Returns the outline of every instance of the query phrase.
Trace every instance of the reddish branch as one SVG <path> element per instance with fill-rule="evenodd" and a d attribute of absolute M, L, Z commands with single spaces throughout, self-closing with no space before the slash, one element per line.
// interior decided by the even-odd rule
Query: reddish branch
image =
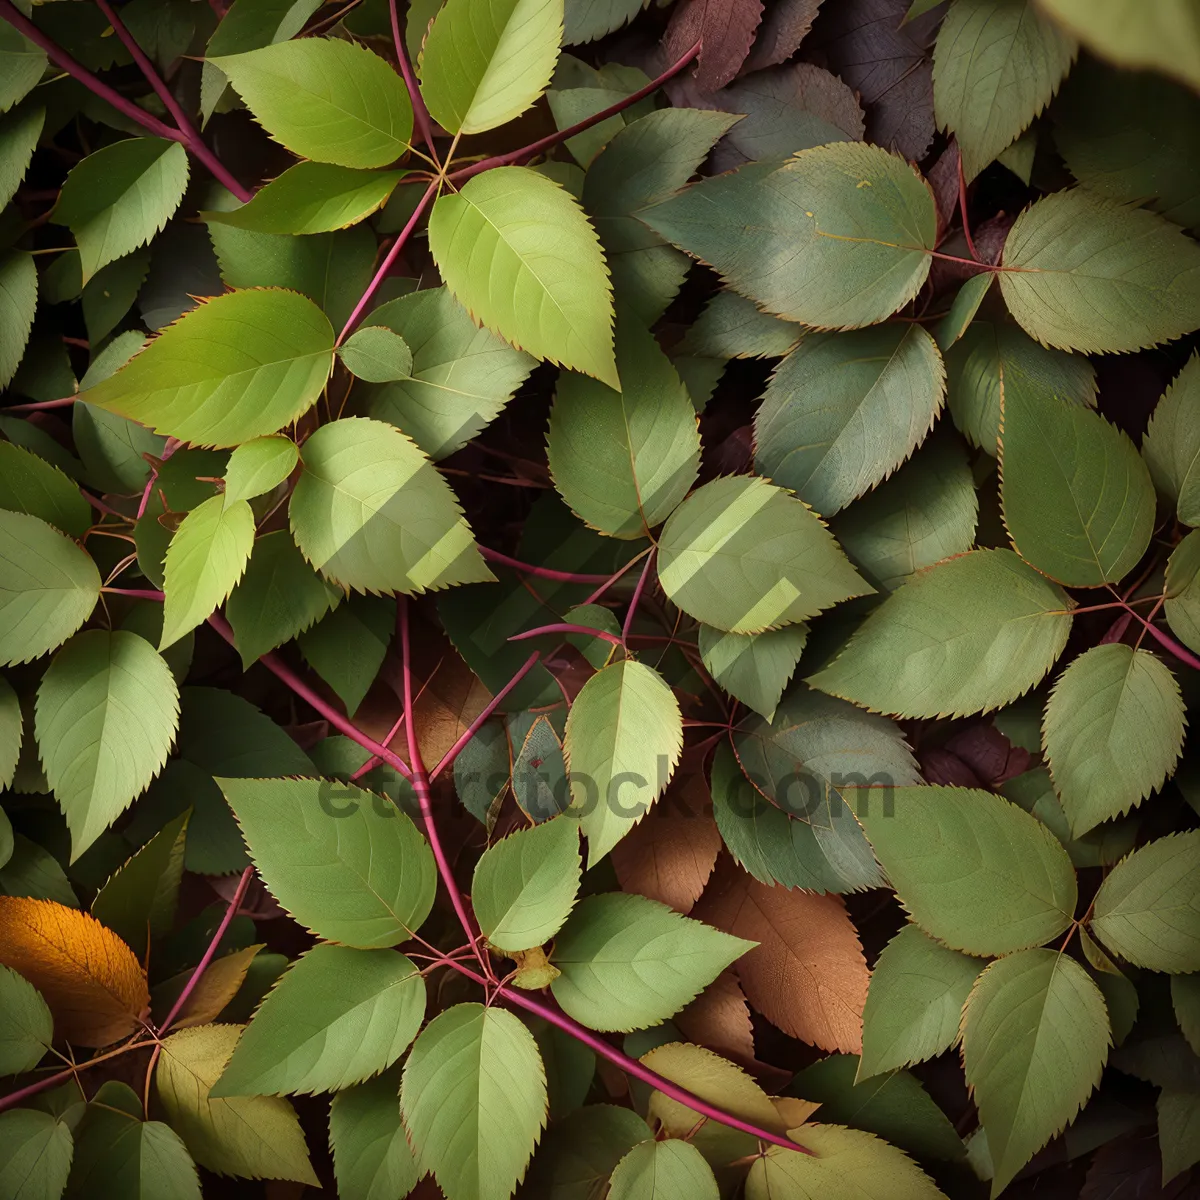
<path fill-rule="evenodd" d="M 419 139 L 424 142 L 437 162 L 430 116 L 414 75 L 400 27 L 397 0 L 389 0 L 390 20 L 398 66 L 408 92 L 413 112 L 414 124 Z"/>
<path fill-rule="evenodd" d="M 600 629 L 572 623 L 558 622 L 548 624 L 510 636 L 507 640 L 513 642 L 531 639 L 552 633 L 569 634 L 579 634 L 598 638 L 617 646 L 623 646 L 621 637 Z"/>

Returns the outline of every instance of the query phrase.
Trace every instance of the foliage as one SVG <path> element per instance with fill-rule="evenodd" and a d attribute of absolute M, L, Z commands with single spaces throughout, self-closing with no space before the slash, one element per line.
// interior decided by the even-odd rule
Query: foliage
<path fill-rule="evenodd" d="M 0 1200 L 308 1194 L 460 1200 L 980 1200 L 983 1196 L 1184 1197 L 1200 1186 L 1200 781 L 1191 727 L 1200 693 L 1200 20 L 1187 0 L 302 0 L 0 0 L 0 1151 Z"/>

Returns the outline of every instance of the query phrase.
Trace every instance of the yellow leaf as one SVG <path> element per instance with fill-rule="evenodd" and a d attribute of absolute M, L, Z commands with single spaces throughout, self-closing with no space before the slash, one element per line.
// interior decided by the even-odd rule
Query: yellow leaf
<path fill-rule="evenodd" d="M 264 948 L 265 944 L 257 944 L 213 960 L 209 965 L 173 1023 L 172 1028 L 177 1030 L 210 1023 L 219 1015 L 239 991 L 253 959 Z M 157 985 L 154 989 L 152 1007 L 156 1019 L 163 1020 L 192 976 L 194 970 L 188 970 Z"/>
<path fill-rule="evenodd" d="M 135 1031 L 150 1001 L 145 973 L 127 944 L 88 914 L 48 900 L 0 896 L 0 962 L 21 974 L 41 992 L 54 1017 L 56 1035 L 79 1047 L 104 1047 Z"/>

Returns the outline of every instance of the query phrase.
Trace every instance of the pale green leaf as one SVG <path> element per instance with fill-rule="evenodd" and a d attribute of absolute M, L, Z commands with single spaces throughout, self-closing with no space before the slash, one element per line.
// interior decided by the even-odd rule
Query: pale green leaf
<path fill-rule="evenodd" d="M 1193 354 L 1157 404 L 1142 443 L 1142 451 L 1157 489 L 1173 503 L 1181 522 L 1190 526 L 1200 526 L 1200 354 Z"/>
<path fill-rule="evenodd" d="M 1167 598 L 1164 605 L 1165 614 L 1172 629 L 1192 650 L 1200 651 L 1200 529 L 1188 534 L 1172 553 L 1167 565 L 1164 588 Z"/>
<path fill-rule="evenodd" d="M 572 807 L 577 811 L 580 826 L 588 841 L 588 868 L 594 866 L 643 818 L 666 787 L 679 760 L 684 735 L 679 704 L 667 683 L 654 669 L 630 659 L 610 666 L 590 677 L 573 702 L 567 718 L 564 751 L 572 782 Z"/>
<path fill-rule="evenodd" d="M 1140 1006 L 1139 994 L 1135 986 L 1104 952 L 1088 932 L 1086 927 L 1080 927 L 1080 944 L 1087 962 L 1091 969 L 1091 977 L 1104 997 L 1108 1012 L 1114 1046 L 1119 1046 L 1127 1039 L 1135 1024 Z"/>
<path fill-rule="evenodd" d="M 358 378 L 370 383 L 386 383 L 409 378 L 413 363 L 412 352 L 402 337 L 387 327 L 375 324 L 358 329 L 338 350 L 338 355 L 346 368 Z"/>
<path fill-rule="evenodd" d="M 628 23 L 646 6 L 647 0 L 566 0 L 563 42 L 569 46 L 594 41 Z"/>
<path fill-rule="evenodd" d="M 164 619 L 160 649 L 164 649 L 203 622 L 225 601 L 244 573 L 252 550 L 255 532 L 254 515 L 247 501 L 240 500 L 227 507 L 222 496 L 214 496 L 187 514 L 172 538 L 166 555 Z"/>
<path fill-rule="evenodd" d="M 755 469 L 793 492 L 820 514 L 830 516 L 889 476 L 926 437 L 941 407 L 945 389 L 945 370 L 933 338 L 918 325 L 898 323 L 854 332 L 809 335 L 775 370 L 755 418 Z"/>
<path fill-rule="evenodd" d="M 933 65 L 934 107 L 938 123 L 956 136 L 966 180 L 971 181 L 1006 148 L 1048 104 L 1079 50 L 1075 39 L 1045 18 L 1031 0 L 962 0 L 949 10 L 937 38 Z"/>
<path fill-rule="evenodd" d="M 176 1032 L 164 1040 L 155 1075 L 155 1087 L 167 1119 L 198 1164 L 218 1173 L 254 1179 L 287 1179 L 319 1187 L 306 1150 L 303 1134 L 292 1106 L 284 1099 L 269 1097 L 210 1098 L 210 1090 L 222 1073 L 243 1028 L 237 1025 L 205 1025 Z"/>
<path fill-rule="evenodd" d="M 81 537 L 92 524 L 92 509 L 75 484 L 66 474 L 35 454 L 11 442 L 0 442 L 0 509 L 27 513 L 76 538 Z"/>
<path fill-rule="evenodd" d="M 177 732 L 179 712 L 178 690 L 169 666 L 147 641 L 128 631 L 91 630 L 72 639 L 54 658 L 39 687 L 34 725 L 45 773 L 71 830 L 72 860 L 77 859 L 147 786 L 163 767 Z"/>
<path fill-rule="evenodd" d="M 317 575 L 300 554 L 287 530 L 277 530 L 256 539 L 246 573 L 230 595 L 226 607 L 226 615 L 234 631 L 236 645 L 246 669 L 263 655 L 309 629 L 341 601 L 343 592 Z M 343 657 L 348 648 L 343 646 Z"/>
<path fill-rule="evenodd" d="M 375 1079 L 339 1092 L 333 1099 L 330 1110 L 330 1140 L 339 1195 L 357 1200 L 392 1200 L 408 1194 L 417 1183 L 418 1173 L 401 1118 L 398 1095 L 400 1071 L 396 1068 Z"/>
<path fill-rule="evenodd" d="M 1200 970 L 1200 830 L 1160 838 L 1139 849 L 1116 866 L 1103 882 L 1096 897 L 1091 928 L 1109 949 L 1133 965 L 1180 975 Z"/>
<path fill-rule="evenodd" d="M 944 354 L 967 332 L 991 286 L 994 276 L 989 272 L 980 272 L 969 279 L 959 288 L 949 311 L 936 328 L 934 335 L 939 348 Z"/>
<path fill-rule="evenodd" d="M 924 932 L 953 948 L 972 955 L 993 956 L 1041 945 L 1070 926 L 1078 894 L 1074 870 L 1060 843 L 1046 827 L 1014 804 L 990 792 L 965 788 L 927 786 L 890 788 L 852 788 L 845 792 L 901 902 Z"/>
<path fill-rule="evenodd" d="M 519 830 L 489 847 L 476 864 L 471 892 L 472 905 L 481 930 L 492 946 L 504 951 L 523 951 L 543 944 L 557 933 L 570 914 L 579 889 L 581 864 L 578 841 L 578 824 L 572 816 L 564 815 L 529 829 Z"/>
<path fill-rule="evenodd" d="M 348 713 L 353 714 L 362 702 L 382 665 L 396 625 L 394 604 L 380 597 L 352 595 L 302 636 L 297 643 L 306 661 L 330 686 L 342 701 Z"/>
<path fill-rule="evenodd" d="M 863 1013 L 863 1048 L 858 1073 L 859 1078 L 868 1078 L 935 1057 L 952 1047 L 958 1038 L 960 1018 L 964 1004 L 984 964 L 978 959 L 948 948 L 928 937 L 917 925 L 907 924 L 884 948 L 874 967 Z"/>
<path fill-rule="evenodd" d="M 783 165 L 753 164 L 738 171 L 705 180 L 639 214 L 649 226 L 675 245 L 715 267 L 731 286 L 770 312 L 823 329 L 857 327 L 881 322 L 914 297 L 928 275 L 938 222 L 929 185 L 905 162 L 880 147 L 842 142 L 803 151 Z"/>
<path fill-rule="evenodd" d="M 839 657 L 808 680 L 816 687 L 869 708 L 899 716 L 965 715 L 1001 707 L 1025 693 L 1049 671 L 1065 646 L 1071 625 L 1071 599 L 1009 550 L 976 550 L 920 571 L 885 600 L 858 629 Z"/>
<path fill-rule="evenodd" d="M 403 81 L 391 65 L 363 46 L 339 39 L 311 37 L 272 44 L 243 54 L 208 58 L 228 77 L 256 119 L 274 139 L 302 158 L 354 168 L 385 167 L 406 153 L 412 129 L 412 109 Z"/>
<path fill-rule="evenodd" d="M 59 1200 L 67 1182 L 74 1148 L 72 1134 L 66 1122 L 57 1120 L 50 1113 L 31 1109 L 14 1109 L 0 1114 L 0 1194 L 8 1200 Z"/>
<path fill-rule="evenodd" d="M 31 1070 L 42 1060 L 53 1040 L 53 1020 L 51 1012 L 37 989 L 22 976 L 7 966 L 0 965 L 0 1076 L 17 1075 Z"/>
<path fill-rule="evenodd" d="M 536 364 L 531 357 L 515 349 L 487 329 L 479 328 L 446 288 L 420 290 L 372 310 L 370 320 L 401 335 L 412 351 L 412 364 L 408 378 L 368 389 L 371 416 L 395 424 L 435 461 L 461 448 L 497 416 Z"/>
<path fill-rule="evenodd" d="M 31 42 L 6 22 L 0 22 L 0 111 L 6 111 L 23 98 L 40 80 L 47 67 L 47 56 L 45 51 Z"/>
<path fill-rule="evenodd" d="M 1086 407 L 1056 398 L 1035 387 L 1003 388 L 1000 446 L 1001 496 L 1004 522 L 1016 550 L 1028 563 L 1058 582 L 1074 587 L 1093 586 L 1119 581 L 1137 564 L 1148 547 L 1155 523 L 1155 495 L 1149 472 L 1126 434 Z"/>
<path fill-rule="evenodd" d="M 24 720 L 19 697 L 7 680 L 0 676 L 0 789 L 7 789 L 13 783 L 21 757 L 24 731 Z M 0 859 L 7 861 L 12 852 L 12 835 L 10 827 L 5 836 L 0 836 L 0 846 L 4 845 L 6 836 L 8 846 L 0 851 Z"/>
<path fill-rule="evenodd" d="M 700 622 L 734 633 L 755 633 L 802 621 L 846 599 L 872 591 L 851 566 L 822 522 L 800 501 L 757 477 L 723 477 L 699 488 L 672 514 L 661 534 L 658 564 L 659 579 L 669 598 Z"/>
<path fill-rule="evenodd" d="M 303 470 L 293 492 L 289 510 L 292 533 L 305 558 L 329 580 L 359 591 L 415 593 L 494 578 L 481 557 L 452 489 L 429 461 L 403 433 L 377 420 L 348 418 L 323 426 L 305 442 L 302 453 Z"/>
<path fill-rule="evenodd" d="M 686 389 L 655 339 L 635 317 L 622 315 L 617 324 L 616 359 L 624 390 L 617 392 L 597 380 L 574 374 L 561 375 L 551 412 L 547 440 L 547 456 L 551 475 L 560 494 L 580 519 L 595 529 L 626 540 L 642 536 L 663 522 L 687 495 L 699 470 L 700 442 L 695 410 Z"/>
<path fill-rule="evenodd" d="M 31 330 L 37 302 L 38 276 L 32 255 L 13 250 L 0 258 L 0 387 L 7 387 L 22 360 Z"/>
<path fill-rule="evenodd" d="M 45 109 L 34 104 L 23 107 L 0 120 L 0 207 L 5 206 L 11 201 L 22 181 L 30 164 L 35 147 L 41 135 L 45 119 Z M 3 48 L 0 48 L 0 62 L 5 57 Z"/>
<path fill-rule="evenodd" d="M 390 949 L 365 950 L 324 944 L 312 948 L 292 964 L 267 996 L 244 1031 L 219 1081 L 212 1087 L 212 1096 L 227 1096 L 336 1091 L 369 1078 L 391 1066 L 408 1047 L 425 1017 L 425 983 L 417 968 L 406 956 Z"/>
<path fill-rule="evenodd" d="M 475 134 L 503 125 L 530 108 L 548 86 L 558 58 L 563 29 L 563 0 L 446 0 L 429 28 L 420 61 L 421 92 L 433 117 L 449 134 Z"/>
<path fill-rule="evenodd" d="M 403 171 L 377 171 L 357 169 L 323 162 L 299 162 L 259 189 L 248 203 L 228 211 L 207 211 L 200 213 L 203 220 L 268 234 L 308 235 L 342 229 L 364 220 L 383 205 L 404 175 Z"/>
<path fill-rule="evenodd" d="M 985 1128 L 994 1169 L 991 1196 L 997 1196 L 1038 1149 L 1072 1120 L 1099 1082 L 1110 1045 L 1110 1026 L 1103 996 L 1082 967 L 1066 955 L 1047 949 L 1027 949 L 990 965 L 980 977 L 966 1005 L 962 1026 L 964 1066 Z"/>
<path fill-rule="evenodd" d="M 678 348 L 681 353 L 718 359 L 781 357 L 793 350 L 804 333 L 803 328 L 759 310 L 753 302 L 726 288 L 715 295 L 686 333 Z"/>
<path fill-rule="evenodd" d="M 546 1120 L 547 1098 L 545 1073 L 534 1037 L 518 1018 L 503 1009 L 472 1003 L 454 1005 L 430 1022 L 417 1039 L 405 1065 L 400 1095 L 403 1114 L 421 1172 L 431 1172 L 449 1200 L 507 1200 L 522 1178 Z"/>
<path fill-rule="evenodd" d="M 551 960 L 561 973 L 550 986 L 555 998 L 568 1014 L 592 1029 L 626 1031 L 661 1024 L 697 996 L 716 976 L 755 944 L 680 915 L 665 905 L 638 895 L 614 893 L 587 897 L 580 901 L 557 938 Z"/>
<path fill-rule="evenodd" d="M 326 316 L 306 297 L 281 289 L 252 289 L 228 293 L 205 302 L 169 327 L 116 374 L 81 393 L 82 399 L 194 444 L 229 446 L 275 431 L 299 417 L 317 401 L 332 368 L 333 331 Z"/>
<path fill-rule="evenodd" d="M 121 139 L 97 151 L 78 163 L 69 173 L 53 216 L 55 223 L 69 227 L 79 247 L 84 284 L 101 268 L 150 241 L 161 231 L 179 205 L 188 184 L 188 159 L 183 144 L 158 137 Z"/>
<path fill-rule="evenodd" d="M 478 321 L 531 355 L 592 375 L 610 386 L 620 387 L 612 347 L 612 304 L 608 270 L 595 232 L 574 198 L 547 178 L 524 167 L 499 167 L 475 176 L 455 194 L 442 195 L 435 203 L 429 222 L 429 248 L 452 294 Z"/>
<path fill-rule="evenodd" d="M 280 435 L 255 438 L 237 447 L 230 456 L 225 475 L 224 503 L 227 507 L 241 500 L 249 500 L 271 491 L 289 477 L 299 461 L 299 452 L 295 442 L 285 436 Z"/>
<path fill-rule="evenodd" d="M 804 1154 L 772 1145 L 752 1165 L 745 1189 L 746 1200 L 945 1200 L 934 1184 L 904 1153 L 871 1134 L 835 1125 L 806 1125 L 792 1132 L 794 1139 L 812 1153 Z"/>
<path fill-rule="evenodd" d="M 1117 642 L 1094 646 L 1074 660 L 1063 673 L 1047 701 L 1044 722 L 1044 745 L 1055 787 L 1076 838 L 1101 822 L 1123 815 L 1157 789 L 1173 771 L 1183 745 L 1185 718 L 1183 699 L 1172 672 L 1152 653 Z"/>
<path fill-rule="evenodd" d="M 720 1194 L 715 1176 L 698 1149 L 683 1140 L 654 1141 L 647 1140 L 634 1147 L 622 1158 L 613 1171 L 607 1196 L 611 1200 L 718 1200 Z"/>
<path fill-rule="evenodd" d="M 706 670 L 725 691 L 770 721 L 804 649 L 809 633 L 807 625 L 799 624 L 757 634 L 729 633 L 701 624 L 698 634 L 698 647 Z"/>
<path fill-rule="evenodd" d="M 268 888 L 283 907 L 321 938 L 365 949 L 393 946 L 417 930 L 428 915 L 434 899 L 436 873 L 432 853 L 411 819 L 389 801 L 348 784 L 310 779 L 221 779 L 217 781 L 237 818 L 254 861 Z"/>
<path fill-rule="evenodd" d="M 1200 324 L 1200 248 L 1168 221 L 1146 210 L 1124 207 L 1080 189 L 1052 193 L 1037 201 L 1016 220 L 1005 242 L 1000 273 L 1000 289 L 1012 314 L 1031 336 L 1046 345 L 1093 354 L 1131 351 L 1178 338 Z"/>
<path fill-rule="evenodd" d="M 110 411 L 82 403 L 72 405 L 72 429 L 76 449 L 84 465 L 83 480 L 96 490 L 118 494 L 136 494 L 143 490 L 151 469 L 147 454 L 160 460 L 166 440 L 144 426 Z"/>

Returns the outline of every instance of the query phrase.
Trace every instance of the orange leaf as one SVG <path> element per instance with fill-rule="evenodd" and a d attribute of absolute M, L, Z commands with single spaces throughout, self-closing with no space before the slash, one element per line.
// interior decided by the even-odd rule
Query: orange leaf
<path fill-rule="evenodd" d="M 827 1050 L 861 1054 L 862 1012 L 867 992 L 869 973 L 858 936 L 840 897 L 762 884 L 729 864 L 720 871 L 692 915 L 734 935 L 761 943 L 738 961 L 737 972 L 749 1002 L 785 1033 Z"/>
<path fill-rule="evenodd" d="M 0 962 L 19 972 L 41 992 L 54 1017 L 56 1035 L 79 1047 L 105 1047 L 140 1028 L 138 1017 L 148 1009 L 149 995 L 146 975 L 128 945 L 90 915 L 51 901 L 0 895 Z"/>
<path fill-rule="evenodd" d="M 707 783 L 701 774 L 691 774 L 674 782 L 650 812 L 611 852 L 611 859 L 622 889 L 659 901 L 686 915 L 701 895 L 712 873 L 722 842 L 711 814 Z"/>

